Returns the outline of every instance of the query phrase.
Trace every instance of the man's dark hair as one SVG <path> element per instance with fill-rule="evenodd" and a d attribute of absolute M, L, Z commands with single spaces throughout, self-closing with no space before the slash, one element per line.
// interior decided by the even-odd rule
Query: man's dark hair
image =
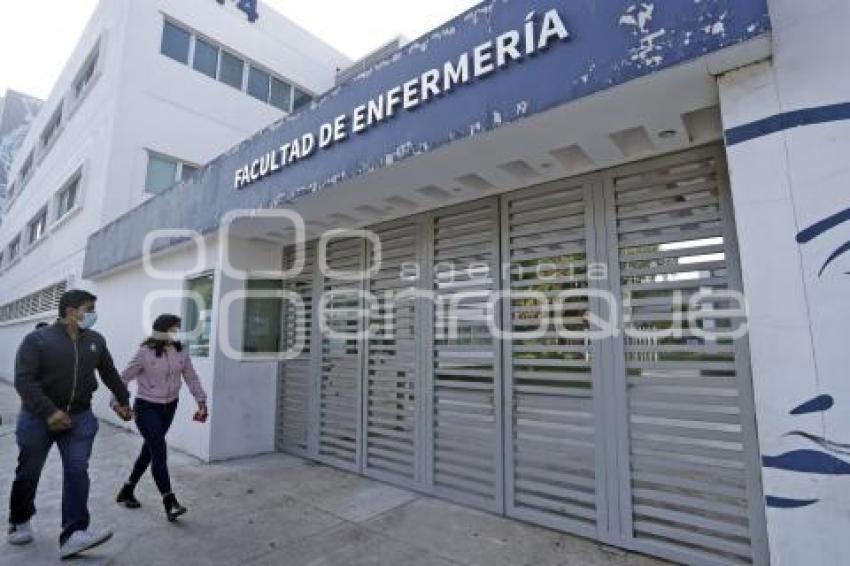
<path fill-rule="evenodd" d="M 46 327 L 50 325 L 49 324 L 45 322 L 40 322 L 36 324 L 35 329 L 38 330 Z"/>
<path fill-rule="evenodd" d="M 68 308 L 78 308 L 87 303 L 97 301 L 97 297 L 91 293 L 83 290 L 69 290 L 62 294 L 59 303 L 59 317 L 64 319 Z"/>

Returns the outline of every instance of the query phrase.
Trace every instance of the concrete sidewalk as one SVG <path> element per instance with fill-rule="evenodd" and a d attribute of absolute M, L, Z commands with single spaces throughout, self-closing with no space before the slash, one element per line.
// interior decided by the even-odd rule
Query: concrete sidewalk
<path fill-rule="evenodd" d="M 292 457 L 277 454 L 207 466 L 183 454 L 170 452 L 170 463 L 175 491 L 190 513 L 174 525 L 166 521 L 150 475 L 143 480 L 137 494 L 144 507 L 131 512 L 114 504 L 114 495 L 125 478 L 141 441 L 138 437 L 102 423 L 91 464 L 92 486 L 90 504 L 94 526 L 106 526 L 116 531 L 113 540 L 73 564 L 153 565 L 266 564 L 270 565 L 351 566 L 359 565 L 404 566 L 431 565 L 533 566 L 658 565 L 663 564 L 650 558 L 604 549 L 594 542 L 450 504 Z M 61 469 L 57 450 L 52 451 L 36 499 L 39 512 L 33 522 L 37 538 L 34 544 L 19 548 L 8 545 L 0 540 L 0 566 L 57 564 L 61 487 Z M 19 402 L 13 389 L 0 381 L 0 411 L 4 422 L 0 429 L 0 494 L 5 522 L 8 497 L 17 454 L 13 425 Z"/>

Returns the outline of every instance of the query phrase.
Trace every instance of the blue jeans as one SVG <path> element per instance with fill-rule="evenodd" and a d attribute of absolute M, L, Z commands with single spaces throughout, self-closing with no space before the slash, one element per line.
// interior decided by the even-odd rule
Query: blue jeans
<path fill-rule="evenodd" d="M 60 544 L 64 543 L 74 532 L 88 529 L 90 522 L 88 503 L 90 482 L 88 472 L 88 465 L 95 436 L 98 430 L 98 421 L 90 410 L 72 416 L 72 428 L 64 432 L 56 433 L 50 431 L 45 421 L 22 409 L 17 422 L 16 437 L 19 450 L 18 464 L 11 491 L 9 523 L 20 524 L 29 521 L 36 512 L 35 497 L 42 471 L 52 445 L 56 442 L 61 455 L 63 470 L 62 515 L 62 531 L 60 537 Z"/>
<path fill-rule="evenodd" d="M 164 404 L 154 403 L 137 398 L 134 407 L 135 418 L 138 430 L 144 439 L 144 443 L 130 476 L 129 480 L 133 485 L 137 484 L 149 466 L 158 489 L 162 495 L 171 493 L 170 477 L 167 465 L 167 454 L 166 435 L 173 421 L 178 403 L 176 400 L 170 403 Z"/>

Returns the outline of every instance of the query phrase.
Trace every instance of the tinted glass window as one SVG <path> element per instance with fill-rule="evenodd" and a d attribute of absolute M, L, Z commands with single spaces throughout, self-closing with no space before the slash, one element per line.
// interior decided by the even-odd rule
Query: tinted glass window
<path fill-rule="evenodd" d="M 58 218 L 62 217 L 73 209 L 76 203 L 77 193 L 79 182 L 79 178 L 77 178 L 66 188 L 61 193 L 59 199 L 59 205 L 57 213 Z"/>
<path fill-rule="evenodd" d="M 198 357 L 205 357 L 209 355 L 213 301 L 214 280 L 212 274 L 187 281 L 186 288 L 189 294 L 184 302 L 183 311 L 184 315 L 181 329 L 189 335 L 187 342 L 190 355 Z"/>
<path fill-rule="evenodd" d="M 264 102 L 269 101 L 269 95 L 270 75 L 267 73 L 252 66 L 250 70 L 248 82 L 248 94 Z"/>
<path fill-rule="evenodd" d="M 291 105 L 292 87 L 288 84 L 275 78 L 272 78 L 271 85 L 271 95 L 269 101 L 271 104 L 286 112 L 291 112 Z"/>
<path fill-rule="evenodd" d="M 195 69 L 212 78 L 216 78 L 218 63 L 218 48 L 198 38 L 196 40 L 193 65 Z"/>
<path fill-rule="evenodd" d="M 310 95 L 296 88 L 294 98 L 293 110 L 297 110 L 307 104 L 311 99 Z"/>
<path fill-rule="evenodd" d="M 221 51 L 221 65 L 219 77 L 220 81 L 241 91 L 242 85 L 244 64 L 242 60 L 225 51 Z"/>
<path fill-rule="evenodd" d="M 198 170 L 198 167 L 189 164 L 183 163 L 181 171 L 181 178 L 180 176 L 181 181 L 184 181 L 190 177 L 194 173 Z"/>
<path fill-rule="evenodd" d="M 246 353 L 255 353 L 268 354 L 280 352 L 281 343 L 281 314 L 283 310 L 282 300 L 276 297 L 262 298 L 248 297 L 245 301 L 243 340 L 242 350 Z M 282 280 L 248 280 L 246 287 L 248 291 L 282 291 Z"/>
<path fill-rule="evenodd" d="M 190 36 L 189 32 L 167 21 L 164 24 L 161 49 L 162 54 L 182 63 L 187 64 L 189 55 Z"/>
<path fill-rule="evenodd" d="M 146 191 L 155 194 L 159 194 L 176 184 L 178 162 L 157 155 L 151 154 L 149 155 L 145 187 Z"/>

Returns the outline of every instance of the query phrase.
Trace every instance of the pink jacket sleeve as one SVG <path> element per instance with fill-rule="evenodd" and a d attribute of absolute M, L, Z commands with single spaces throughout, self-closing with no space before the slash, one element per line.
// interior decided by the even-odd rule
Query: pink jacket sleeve
<path fill-rule="evenodd" d="M 144 348 L 140 348 L 133 357 L 127 366 L 121 374 L 121 379 L 125 386 L 130 382 L 137 378 L 137 377 L 143 370 L 142 360 L 144 353 Z M 118 402 L 113 395 L 110 405 L 114 407 L 118 406 Z"/>
<path fill-rule="evenodd" d="M 185 362 L 183 370 L 183 379 L 195 399 L 199 403 L 206 403 L 206 396 L 197 373 L 193 366 L 191 358 L 184 350 Z"/>
<path fill-rule="evenodd" d="M 127 366 L 121 374 L 121 379 L 125 386 L 143 372 L 143 365 L 142 361 L 144 354 L 144 348 L 140 348 L 136 353 Z"/>

